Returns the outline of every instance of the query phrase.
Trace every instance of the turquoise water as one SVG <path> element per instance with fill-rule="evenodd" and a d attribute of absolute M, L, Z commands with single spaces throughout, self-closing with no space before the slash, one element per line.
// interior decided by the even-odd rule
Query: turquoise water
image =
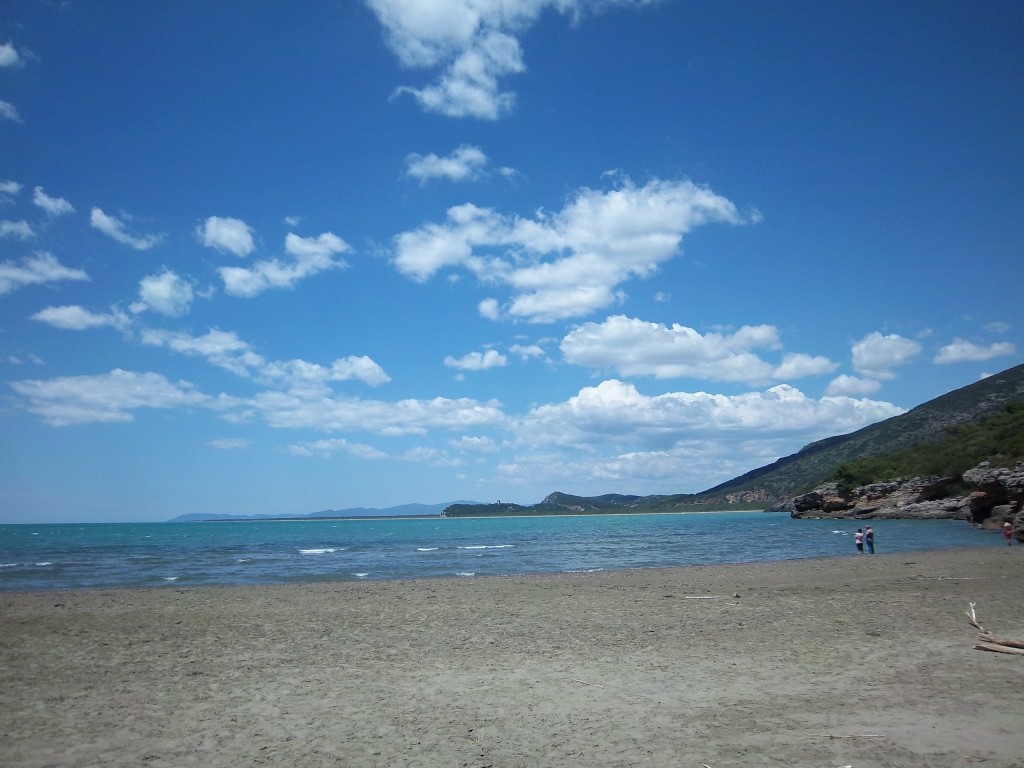
<path fill-rule="evenodd" d="M 0 590 L 37 590 L 229 584 L 252 584 L 346 580 L 376 580 L 566 572 L 780 560 L 854 554 L 853 533 L 862 522 L 827 520 L 793 520 L 784 513 L 731 513 L 466 519 L 379 519 L 120 524 L 0 525 Z M 970 546 L 1000 546 L 1001 538 L 958 521 L 875 521 L 878 553 Z"/>

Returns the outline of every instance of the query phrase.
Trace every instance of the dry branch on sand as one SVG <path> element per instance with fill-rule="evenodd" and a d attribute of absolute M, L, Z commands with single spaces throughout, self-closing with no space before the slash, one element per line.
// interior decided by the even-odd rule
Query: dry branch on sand
<path fill-rule="evenodd" d="M 970 610 L 967 614 L 969 622 L 972 626 L 979 630 L 978 641 L 973 647 L 975 649 L 1017 655 L 1024 655 L 1024 641 L 1000 637 L 985 629 L 977 620 L 974 601 L 969 603 Z"/>

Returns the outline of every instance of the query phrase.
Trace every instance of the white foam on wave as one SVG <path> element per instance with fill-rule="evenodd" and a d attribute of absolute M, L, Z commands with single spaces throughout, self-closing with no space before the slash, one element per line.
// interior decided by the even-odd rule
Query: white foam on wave
<path fill-rule="evenodd" d="M 46 561 L 42 562 L 38 562 L 34 564 L 37 566 L 50 566 L 54 564 L 53 562 L 49 561 Z"/>
<path fill-rule="evenodd" d="M 835 534 L 843 535 L 847 535 L 847 532 L 842 530 L 833 530 L 832 533 Z"/>
<path fill-rule="evenodd" d="M 512 548 L 516 545 L 506 544 L 502 544 L 500 545 L 467 545 L 458 547 L 459 549 L 474 550 L 493 549 Z"/>
<path fill-rule="evenodd" d="M 471 577 L 475 576 L 475 572 L 456 572 L 455 576 L 466 577 Z"/>
<path fill-rule="evenodd" d="M 440 548 L 436 547 L 418 547 L 417 550 L 421 552 L 436 551 Z"/>
<path fill-rule="evenodd" d="M 298 550 L 300 554 L 314 555 L 334 553 L 345 548 L 326 547 L 324 548 L 316 548 L 300 549 Z"/>
<path fill-rule="evenodd" d="M 179 577 L 180 576 L 172 576 L 168 577 L 163 577 L 164 582 L 165 581 L 177 581 Z"/>
<path fill-rule="evenodd" d="M 368 577 L 370 573 L 363 572 L 361 573 L 353 573 L 352 575 L 357 578 L 363 579 Z"/>
<path fill-rule="evenodd" d="M 0 568 L 11 567 L 16 567 L 20 564 L 16 563 L 0 563 Z"/>
<path fill-rule="evenodd" d="M 243 563 L 250 562 L 252 558 L 240 558 L 236 561 L 239 563 Z"/>

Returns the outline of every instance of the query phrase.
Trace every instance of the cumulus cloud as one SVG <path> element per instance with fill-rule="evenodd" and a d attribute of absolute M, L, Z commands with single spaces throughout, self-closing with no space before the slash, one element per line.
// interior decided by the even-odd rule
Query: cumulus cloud
<path fill-rule="evenodd" d="M 252 445 L 252 441 L 244 438 L 222 438 L 211 440 L 207 444 L 211 447 L 221 450 L 235 450 L 248 448 Z"/>
<path fill-rule="evenodd" d="M 94 207 L 91 212 L 90 219 L 91 226 L 115 240 L 136 250 L 149 250 L 163 241 L 163 235 L 148 235 L 138 236 L 130 234 L 127 230 L 127 224 L 131 221 L 131 217 L 124 214 L 119 218 L 106 214 L 99 207 Z"/>
<path fill-rule="evenodd" d="M 732 333 L 700 333 L 691 328 L 677 324 L 668 326 L 619 315 L 610 317 L 600 323 L 586 323 L 565 336 L 560 345 L 566 361 L 576 365 L 614 371 L 623 376 L 653 376 L 657 378 L 689 377 L 712 380 L 754 383 L 798 378 L 830 372 L 837 366 L 826 358 L 799 354 L 787 354 L 779 364 L 774 364 L 755 354 L 754 349 L 776 350 L 781 346 L 777 329 L 771 325 L 745 326 Z"/>
<path fill-rule="evenodd" d="M 422 88 L 403 86 L 395 92 L 413 95 L 425 110 L 455 117 L 470 117 L 493 120 L 509 112 L 515 105 L 515 93 L 502 90 L 498 79 L 525 71 L 519 36 L 531 27 L 545 10 L 552 9 L 577 19 L 586 11 L 599 11 L 612 6 L 641 6 L 656 0 L 465 0 L 437 0 L 427 3 L 416 0 L 368 0 L 369 5 L 384 28 L 388 45 L 405 67 L 443 70 L 434 83 Z"/>
<path fill-rule="evenodd" d="M 449 209 L 444 224 L 429 223 L 395 237 L 394 264 L 399 271 L 414 280 L 425 281 L 444 268 L 466 268 L 484 282 L 508 285 L 515 294 L 503 309 L 490 297 L 479 308 L 484 317 L 502 315 L 534 322 L 546 322 L 583 315 L 617 302 L 623 297 L 617 286 L 628 279 L 648 277 L 656 272 L 660 264 L 678 255 L 683 236 L 699 225 L 714 222 L 737 224 L 759 220 L 757 213 L 744 217 L 729 200 L 689 181 L 651 181 L 640 188 L 627 179 L 609 191 L 582 189 L 556 214 L 538 213 L 530 220 L 465 203 Z"/>
<path fill-rule="evenodd" d="M 0 201 L 7 203 L 12 202 L 9 197 L 19 195 L 23 185 L 13 180 L 0 180 Z"/>
<path fill-rule="evenodd" d="M 453 399 L 441 397 L 429 399 L 406 399 L 392 402 L 321 394 L 313 396 L 299 388 L 286 391 L 265 391 L 248 400 L 247 404 L 273 428 L 312 429 L 330 432 L 349 432 L 356 431 L 393 436 L 427 433 L 431 429 L 463 430 L 502 425 L 506 419 L 498 402 L 492 401 L 483 402 L 468 398 Z"/>
<path fill-rule="evenodd" d="M 301 360 L 269 361 L 257 352 L 250 343 L 240 338 L 236 333 L 212 329 L 202 336 L 193 336 L 186 333 L 146 328 L 140 334 L 140 340 L 146 345 L 166 348 L 183 355 L 204 358 L 211 364 L 246 378 L 252 377 L 269 386 L 281 386 L 321 392 L 327 382 L 358 380 L 370 386 L 378 386 L 391 380 L 381 366 L 369 357 L 353 355 L 335 360 L 329 367 Z"/>
<path fill-rule="evenodd" d="M 985 330 L 991 333 L 1004 334 L 1012 330 L 1012 325 L 1004 321 L 993 321 L 984 326 Z"/>
<path fill-rule="evenodd" d="M 1 118 L 15 122 L 22 122 L 17 109 L 13 104 L 4 100 L 0 100 L 0 118 Z"/>
<path fill-rule="evenodd" d="M 433 179 L 441 179 L 455 182 L 475 180 L 481 177 L 488 162 L 486 155 L 477 147 L 463 144 L 444 158 L 432 153 L 426 156 L 414 153 L 410 154 L 406 157 L 406 175 L 416 178 L 423 184 Z"/>
<path fill-rule="evenodd" d="M 870 395 L 878 391 L 881 387 L 881 383 L 876 380 L 857 377 L 844 374 L 832 380 L 826 389 L 825 394 L 831 396 L 849 396 L 853 397 Z"/>
<path fill-rule="evenodd" d="M 254 250 L 255 246 L 251 228 L 241 219 L 211 216 L 197 228 L 197 236 L 205 246 L 241 257 L 247 256 Z"/>
<path fill-rule="evenodd" d="M 52 217 L 73 213 L 75 210 L 71 203 L 64 198 L 48 196 L 41 186 L 36 186 L 33 192 L 33 203 Z"/>
<path fill-rule="evenodd" d="M 60 377 L 47 380 L 26 380 L 10 382 L 10 386 L 26 400 L 26 409 L 40 416 L 52 426 L 66 426 L 96 422 L 127 422 L 134 418 L 133 412 L 141 408 L 166 409 L 188 406 L 220 408 L 225 405 L 220 399 L 207 396 L 198 391 L 194 385 L 184 381 L 173 383 L 160 374 L 117 369 L 102 375 Z"/>
<path fill-rule="evenodd" d="M 90 279 L 86 272 L 61 265 L 55 256 L 47 252 L 39 252 L 23 259 L 20 264 L 10 261 L 0 263 L 0 296 L 27 285 L 64 281 L 86 281 Z"/>
<path fill-rule="evenodd" d="M 509 351 L 523 360 L 534 358 L 544 357 L 545 353 L 542 347 L 536 344 L 526 345 L 516 344 L 509 347 Z"/>
<path fill-rule="evenodd" d="M 24 65 L 24 60 L 19 54 L 12 43 L 9 41 L 0 45 L 0 67 L 7 68 L 15 68 Z"/>
<path fill-rule="evenodd" d="M 347 252 L 351 247 L 338 236 L 328 232 L 316 238 L 303 238 L 290 233 L 286 238 L 285 250 L 295 259 L 289 263 L 276 259 L 260 261 L 248 268 L 234 267 L 225 267 L 218 269 L 228 294 L 243 298 L 251 298 L 271 288 L 289 288 L 299 281 L 323 271 L 346 266 L 345 260 L 335 258 L 336 254 Z"/>
<path fill-rule="evenodd" d="M 368 444 L 354 442 L 341 438 L 333 438 L 299 443 L 288 446 L 288 452 L 296 456 L 312 456 L 329 457 L 335 453 L 342 452 L 357 458 L 372 460 L 377 460 L 390 458 L 388 454 Z"/>
<path fill-rule="evenodd" d="M 782 435 L 806 435 L 809 439 L 847 432 L 901 413 L 902 409 L 889 403 L 843 397 L 809 398 L 793 386 L 782 384 L 764 390 L 730 396 L 700 392 L 671 392 L 650 396 L 641 394 L 634 385 L 613 379 L 583 389 L 565 402 L 538 406 L 525 415 L 520 430 L 520 440 L 532 445 L 589 446 L 606 444 L 624 450 L 650 451 L 670 449 L 680 442 L 698 439 L 733 440 L 756 440 Z"/>
<path fill-rule="evenodd" d="M 460 358 L 455 358 L 451 356 L 446 356 L 443 361 L 446 366 L 462 370 L 477 371 L 506 366 L 508 361 L 506 357 L 493 349 L 489 349 L 483 352 L 471 352 Z"/>
<path fill-rule="evenodd" d="M 166 268 L 162 273 L 146 276 L 139 283 L 139 300 L 133 303 L 130 308 L 135 314 L 150 310 L 169 317 L 177 317 L 187 314 L 194 297 L 192 284 Z"/>
<path fill-rule="evenodd" d="M 892 368 L 905 364 L 918 355 L 921 351 L 921 344 L 896 334 L 884 335 L 878 332 L 872 332 L 852 345 L 852 359 L 855 370 L 866 377 L 883 380 L 895 378 Z"/>
<path fill-rule="evenodd" d="M 52 326 L 69 330 L 85 330 L 103 327 L 112 327 L 119 330 L 125 330 L 130 324 L 128 317 L 121 312 L 115 311 L 108 313 L 96 313 L 77 305 L 65 305 L 48 307 L 32 315 L 31 319 L 46 323 Z"/>
<path fill-rule="evenodd" d="M 22 240 L 26 240 L 34 238 L 37 235 L 30 225 L 24 220 L 16 221 L 4 220 L 0 222 L 0 238 L 14 238 Z"/>
<path fill-rule="evenodd" d="M 979 345 L 961 338 L 955 338 L 953 342 L 941 347 L 937 355 L 933 358 L 933 362 L 939 364 L 985 361 L 996 357 L 1013 355 L 1016 351 L 1015 345 L 1009 342 L 993 343 L 987 346 Z"/>

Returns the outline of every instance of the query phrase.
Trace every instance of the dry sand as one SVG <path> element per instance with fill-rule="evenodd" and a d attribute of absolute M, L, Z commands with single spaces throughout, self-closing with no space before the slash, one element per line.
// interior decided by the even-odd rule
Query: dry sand
<path fill-rule="evenodd" d="M 963 613 L 976 600 L 981 623 L 996 633 L 1024 639 L 1024 548 L 988 548 L 758 564 L 551 576 L 280 586 L 0 594 L 0 766 L 255 766 L 550 767 L 901 766 L 1006 768 L 1024 765 L 1024 657 L 972 650 L 976 635 Z"/>

